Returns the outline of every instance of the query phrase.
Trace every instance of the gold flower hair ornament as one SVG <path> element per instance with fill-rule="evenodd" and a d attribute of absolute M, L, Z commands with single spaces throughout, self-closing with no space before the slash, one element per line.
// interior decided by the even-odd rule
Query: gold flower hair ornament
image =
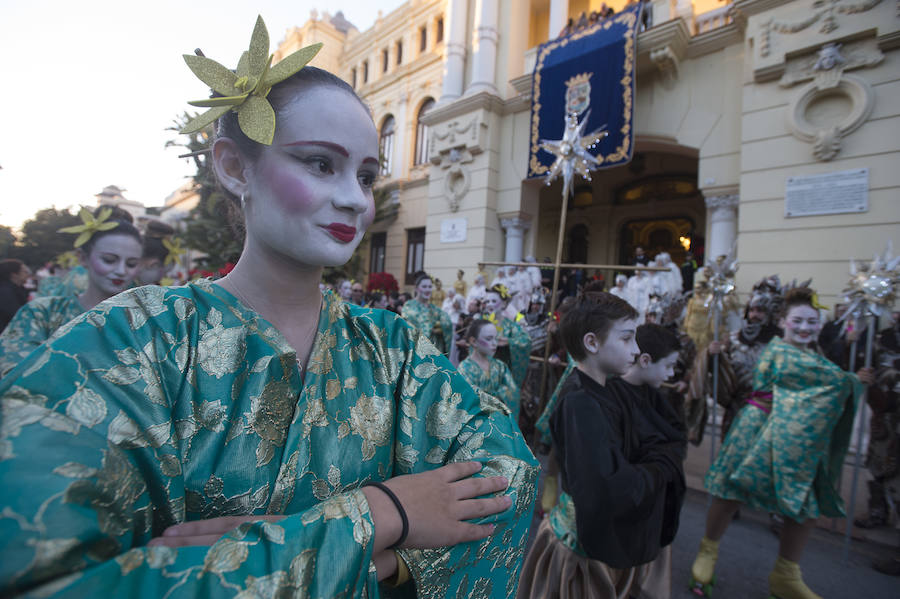
<path fill-rule="evenodd" d="M 71 268 L 79 264 L 80 260 L 74 251 L 68 251 L 63 253 L 56 257 L 55 262 L 60 266 L 67 269 Z"/>
<path fill-rule="evenodd" d="M 860 317 L 870 315 L 878 317 L 885 311 L 892 307 L 896 299 L 897 286 L 900 282 L 900 256 L 894 258 L 892 250 L 892 244 L 889 240 L 885 252 L 880 255 L 876 254 L 870 263 L 857 264 L 852 258 L 850 262 L 850 279 L 847 287 L 843 291 L 847 307 L 846 314 L 841 318 L 846 322 L 849 317 Z"/>
<path fill-rule="evenodd" d="M 105 208 L 101 210 L 96 218 L 88 209 L 83 207 L 80 211 L 79 216 L 84 224 L 59 229 L 58 232 L 63 233 L 77 233 L 80 235 L 75 239 L 74 247 L 78 248 L 88 242 L 94 234 L 98 232 L 111 230 L 117 227 L 119 223 L 115 221 L 107 222 L 112 213 L 112 208 Z"/>
<path fill-rule="evenodd" d="M 273 56 L 269 54 L 269 36 L 262 17 L 258 16 L 251 38 L 249 50 L 243 53 L 234 72 L 206 56 L 184 55 L 184 60 L 195 75 L 221 97 L 188 102 L 193 106 L 210 108 L 206 112 L 193 118 L 181 128 L 181 132 L 186 134 L 198 132 L 232 109 L 237 113 L 240 129 L 251 139 L 262 144 L 271 145 L 275 130 L 275 112 L 266 97 L 273 86 L 300 71 L 322 48 L 321 42 L 300 49 L 272 66 Z"/>
<path fill-rule="evenodd" d="M 502 300 L 507 301 L 510 297 L 509 290 L 505 285 L 501 284 L 497 284 L 493 286 L 487 291 L 496 293 L 500 296 Z"/>
<path fill-rule="evenodd" d="M 181 245 L 182 241 L 178 238 L 166 238 L 162 240 L 163 246 L 169 251 L 164 261 L 164 266 L 167 266 L 177 264 L 182 255 L 184 255 L 187 250 Z"/>

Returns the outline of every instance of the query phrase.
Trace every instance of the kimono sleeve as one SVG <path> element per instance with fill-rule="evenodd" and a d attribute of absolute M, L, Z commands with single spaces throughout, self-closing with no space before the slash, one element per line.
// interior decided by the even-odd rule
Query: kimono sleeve
<path fill-rule="evenodd" d="M 513 597 L 517 588 L 519 571 L 524 555 L 533 508 L 538 467 L 507 407 L 491 396 L 474 390 L 455 370 L 448 360 L 421 334 L 404 326 L 394 334 L 408 337 L 406 353 L 397 389 L 398 417 L 395 435 L 395 475 L 427 471 L 450 463 L 474 460 L 485 464 L 478 476 L 502 475 L 510 481 L 506 493 L 513 501 L 505 512 L 473 521 L 497 525 L 494 534 L 480 541 L 437 549 L 404 549 L 399 552 L 408 565 L 418 598 L 455 597 Z M 403 590 L 384 591 L 402 596 Z"/>
<path fill-rule="evenodd" d="M 28 356 L 35 349 L 48 339 L 55 329 L 49 329 L 48 324 L 48 318 L 46 301 L 34 301 L 26 304 L 17 311 L 0 337 L 0 377 L 4 376 Z"/>
<path fill-rule="evenodd" d="M 182 361 L 191 353 L 181 343 L 191 344 L 191 305 L 142 288 L 116 297 L 117 304 L 90 311 L 34 353 L 0 384 L 0 533 L 5 542 L 0 550 L 0 595 L 12 596 L 26 592 L 76 597 L 255 597 L 264 595 L 357 596 L 377 590 L 377 577 L 371 562 L 373 523 L 361 489 L 339 494 L 276 523 L 248 522 L 233 530 L 211 546 L 174 548 L 146 546 L 149 540 L 185 516 L 185 469 L 192 465 L 182 452 L 171 398 L 190 384 Z"/>
<path fill-rule="evenodd" d="M 777 341 L 773 340 L 766 346 L 757 363 L 753 373 L 753 389 L 760 391 L 771 391 L 777 375 L 777 362 L 780 357 L 780 353 L 777 347 Z"/>

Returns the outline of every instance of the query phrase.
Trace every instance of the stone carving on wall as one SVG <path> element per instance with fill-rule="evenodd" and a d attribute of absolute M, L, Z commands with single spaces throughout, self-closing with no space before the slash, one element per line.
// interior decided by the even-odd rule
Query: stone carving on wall
<path fill-rule="evenodd" d="M 786 87 L 812 80 L 800 90 L 788 106 L 787 123 L 790 130 L 795 137 L 812 145 L 813 156 L 820 161 L 830 161 L 840 152 L 843 138 L 861 126 L 868 118 L 874 106 L 874 94 L 869 84 L 863 78 L 846 74 L 846 70 L 876 65 L 885 58 L 872 40 L 864 40 L 848 46 L 846 54 L 842 45 L 830 43 L 823 45 L 816 55 L 798 58 L 788 65 L 779 85 Z"/>
<path fill-rule="evenodd" d="M 664 87 L 671 88 L 676 82 L 678 78 L 679 68 L 679 58 L 669 46 L 664 47 L 655 49 L 650 52 L 650 59 L 657 67 L 662 77 Z"/>
<path fill-rule="evenodd" d="M 471 177 L 467 164 L 473 162 L 475 156 L 483 151 L 484 135 L 488 126 L 476 115 L 467 120 L 454 120 L 437 125 L 432 129 L 429 141 L 429 153 L 431 162 L 446 171 L 443 181 L 443 193 L 452 212 L 456 212 L 459 208 L 462 199 L 470 189 Z"/>
<path fill-rule="evenodd" d="M 805 30 L 820 22 L 819 32 L 826 34 L 830 33 L 838 29 L 840 25 L 838 17 L 839 14 L 854 14 L 866 12 L 880 4 L 882 0 L 813 0 L 810 15 L 801 21 L 793 22 L 786 22 L 772 18 L 762 24 L 760 34 L 760 54 L 764 57 L 769 56 L 771 49 L 771 33 L 794 34 Z"/>

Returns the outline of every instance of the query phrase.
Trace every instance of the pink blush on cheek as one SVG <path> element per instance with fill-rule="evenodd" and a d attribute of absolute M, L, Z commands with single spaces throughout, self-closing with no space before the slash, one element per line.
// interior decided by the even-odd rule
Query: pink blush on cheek
<path fill-rule="evenodd" d="M 276 201 L 281 208 L 289 212 L 304 212 L 314 207 L 315 199 L 310 190 L 301 178 L 288 169 L 280 168 L 265 168 L 261 174 L 268 180 L 268 185 Z"/>

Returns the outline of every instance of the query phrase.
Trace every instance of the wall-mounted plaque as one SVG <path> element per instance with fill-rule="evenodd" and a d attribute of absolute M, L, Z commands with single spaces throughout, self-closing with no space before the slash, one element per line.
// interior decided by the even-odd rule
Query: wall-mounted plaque
<path fill-rule="evenodd" d="M 467 237 L 467 218 L 453 218 L 451 219 L 445 219 L 441 221 L 440 240 L 441 243 L 453 243 L 464 242 Z"/>
<path fill-rule="evenodd" d="M 868 211 L 868 169 L 864 168 L 802 177 L 789 177 L 786 182 L 785 197 L 785 217 L 792 217 L 846 213 L 859 213 Z"/>

